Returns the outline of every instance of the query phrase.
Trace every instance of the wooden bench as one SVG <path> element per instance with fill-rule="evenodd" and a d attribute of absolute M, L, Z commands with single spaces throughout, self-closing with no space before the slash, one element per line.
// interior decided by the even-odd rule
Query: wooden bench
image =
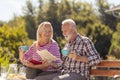
<path fill-rule="evenodd" d="M 118 77 L 119 75 L 120 77 L 120 61 L 119 60 L 113 61 L 108 60 L 104 60 L 102 61 L 101 62 L 101 63 L 92 67 L 90 72 L 90 76 L 96 76 L 109 77 L 113 77 L 114 79 Z M 119 80 L 120 80 L 120 79 L 119 78 Z"/>

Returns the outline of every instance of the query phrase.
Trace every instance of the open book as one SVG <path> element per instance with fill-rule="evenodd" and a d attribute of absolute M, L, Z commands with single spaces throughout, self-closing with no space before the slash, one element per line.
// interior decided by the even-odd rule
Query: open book
<path fill-rule="evenodd" d="M 44 60 L 50 61 L 54 61 L 58 60 L 58 58 L 52 54 L 47 50 L 46 49 L 44 50 L 40 50 L 42 51 L 37 50 L 38 55 L 39 54 L 43 61 Z"/>

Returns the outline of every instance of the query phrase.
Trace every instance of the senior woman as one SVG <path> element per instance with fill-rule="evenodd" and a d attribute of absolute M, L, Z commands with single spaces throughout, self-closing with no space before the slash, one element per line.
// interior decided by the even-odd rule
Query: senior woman
<path fill-rule="evenodd" d="M 26 70 L 26 77 L 29 79 L 33 79 L 38 76 L 43 75 L 51 74 L 56 72 L 57 65 L 58 66 L 61 62 L 59 48 L 57 43 L 54 39 L 53 41 L 53 30 L 52 26 L 50 22 L 43 22 L 38 26 L 37 33 L 37 39 L 29 48 L 25 53 L 22 49 L 19 49 L 19 58 L 22 63 L 27 67 Z M 37 52 L 38 49 L 40 51 L 45 49 L 49 51 L 49 52 L 58 58 L 59 58 L 59 59 L 55 61 L 50 63 L 50 62 L 45 60 L 41 60 L 41 58 Z M 43 63 L 41 64 L 36 64 L 38 65 L 31 63 L 33 62 L 28 61 L 32 58 L 37 61 L 41 61 Z"/>

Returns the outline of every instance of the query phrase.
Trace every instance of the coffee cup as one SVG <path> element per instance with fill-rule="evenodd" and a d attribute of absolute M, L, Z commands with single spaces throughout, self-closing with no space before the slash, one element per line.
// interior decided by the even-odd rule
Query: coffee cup
<path fill-rule="evenodd" d="M 20 46 L 20 47 L 23 51 L 27 51 L 29 47 L 27 46 Z"/>
<path fill-rule="evenodd" d="M 68 56 L 70 52 L 70 50 L 68 49 L 64 49 L 62 50 L 61 51 L 63 56 Z"/>

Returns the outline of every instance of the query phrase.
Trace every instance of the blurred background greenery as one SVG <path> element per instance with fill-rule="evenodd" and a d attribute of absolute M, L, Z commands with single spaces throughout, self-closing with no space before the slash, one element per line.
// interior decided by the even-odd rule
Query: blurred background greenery
<path fill-rule="evenodd" d="M 26 1 L 26 5 L 27 6 L 23 7 L 23 16 L 13 16 L 15 17 L 7 22 L 1 21 L 0 22 L 0 63 L 3 65 L 7 65 L 10 63 L 17 63 L 19 62 L 18 55 L 18 49 L 20 45 L 28 45 L 28 46 L 33 43 L 36 39 L 36 31 L 39 24 L 44 21 L 50 21 L 52 24 L 54 31 L 54 39 L 58 42 L 61 49 L 62 49 L 65 43 L 65 41 L 62 35 L 61 30 L 61 23 L 63 19 L 70 18 L 76 21 L 78 31 L 81 35 L 88 36 L 94 43 L 96 48 L 100 55 L 102 59 L 105 59 L 116 60 L 120 58 L 120 19 L 115 17 L 111 14 L 105 13 L 105 10 L 110 9 L 110 5 L 111 6 L 107 1 L 108 0 L 95 0 L 97 9 L 96 7 L 95 9 L 91 4 L 86 2 L 82 2 L 79 0 L 47 0 L 45 3 L 44 0 L 38 0 L 39 4 L 39 7 L 36 8 L 32 3 L 32 2 L 28 0 Z"/>

